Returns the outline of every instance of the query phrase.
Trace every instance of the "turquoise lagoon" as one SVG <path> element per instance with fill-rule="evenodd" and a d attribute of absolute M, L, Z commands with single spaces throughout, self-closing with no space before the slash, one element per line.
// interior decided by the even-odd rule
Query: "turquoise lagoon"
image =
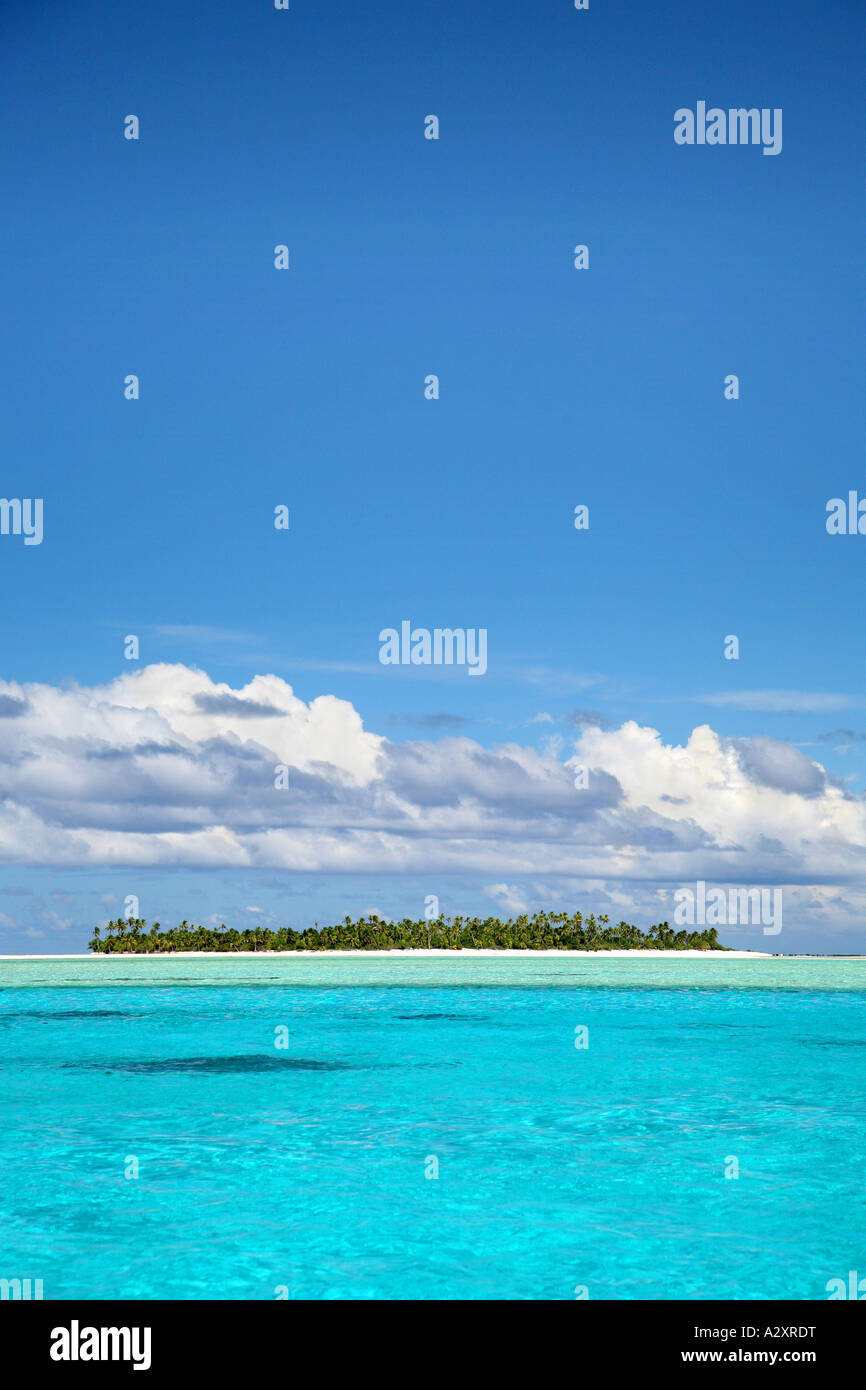
<path fill-rule="evenodd" d="M 293 1299 L 571 1299 L 584 1286 L 591 1299 L 827 1299 L 826 1281 L 866 1267 L 866 960 L 455 956 L 445 957 L 86 958 L 0 961 L 0 1277 L 42 1278 L 45 1298 L 274 1299 L 288 1289 Z M 575 1048 L 576 1028 L 588 1028 L 588 1049 Z M 287 1028 L 289 1048 L 274 1046 Z"/>

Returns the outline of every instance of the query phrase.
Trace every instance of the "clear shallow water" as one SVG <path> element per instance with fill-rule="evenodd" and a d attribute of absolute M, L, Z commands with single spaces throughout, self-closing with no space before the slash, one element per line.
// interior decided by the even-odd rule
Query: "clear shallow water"
<path fill-rule="evenodd" d="M 43 1278 L 46 1297 L 272 1299 L 283 1284 L 298 1298 L 572 1298 L 579 1284 L 594 1298 L 826 1298 L 826 1280 L 866 1266 L 866 1023 L 866 962 L 554 960 L 333 960 L 0 962 L 0 1276 Z M 589 1050 L 574 1049 L 575 1026 L 589 1026 Z M 274 1048 L 275 1028 L 289 1027 L 289 1050 Z M 725 1161 L 738 1157 L 741 1178 L 725 1180 Z M 123 1177 L 130 1155 L 138 1156 L 140 1177 Z M 440 1162 L 438 1180 L 423 1176 L 432 1155 Z"/>
<path fill-rule="evenodd" d="M 696 957 L 683 954 L 676 957 L 620 957 L 601 953 L 591 956 L 567 953 L 498 953 L 480 957 L 457 951 L 439 956 L 425 953 L 299 954 L 248 956 L 107 956 L 0 958 L 0 986 L 173 984 L 206 985 L 280 984 L 357 985 L 567 985 L 685 985 L 724 984 L 740 988 L 755 987 L 855 988 L 866 989 L 866 957 L 734 959 L 722 952 Z"/>

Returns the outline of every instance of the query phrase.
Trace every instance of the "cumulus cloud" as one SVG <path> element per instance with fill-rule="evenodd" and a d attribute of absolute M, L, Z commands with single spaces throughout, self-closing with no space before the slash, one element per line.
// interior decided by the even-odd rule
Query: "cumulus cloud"
<path fill-rule="evenodd" d="M 598 711 L 582 709 L 575 709 L 568 714 L 566 722 L 576 728 L 591 727 L 606 729 L 612 727 L 612 721 Z"/>
<path fill-rule="evenodd" d="M 13 702 L 17 715 L 0 721 L 0 862 L 25 864 L 241 867 L 336 873 L 473 873 L 491 881 L 489 894 L 502 902 L 523 900 L 516 879 L 527 876 L 624 884 L 667 885 L 702 879 L 743 883 L 853 884 L 866 878 L 866 808 L 796 749 L 773 739 L 727 740 L 703 725 L 681 746 L 665 744 L 657 731 L 629 722 L 615 729 L 584 723 L 567 748 L 551 745 L 541 751 L 513 742 L 490 749 L 463 735 L 395 742 L 367 729 L 352 704 L 325 694 L 305 704 L 280 677 L 262 674 L 237 690 L 185 665 L 154 665 L 92 688 L 0 683 L 0 700 Z M 289 788 L 275 787 L 275 768 L 289 767 Z"/>
<path fill-rule="evenodd" d="M 24 713 L 27 707 L 26 700 L 6 694 L 0 695 L 0 718 L 18 718 Z"/>
<path fill-rule="evenodd" d="M 280 717 L 286 712 L 278 706 L 241 697 L 228 692 L 220 693 L 203 692 L 196 694 L 194 698 L 197 709 L 204 713 L 215 714 L 230 714 L 241 718 L 270 717 Z"/>
<path fill-rule="evenodd" d="M 824 788 L 827 778 L 824 769 L 817 763 L 807 757 L 791 744 L 765 737 L 754 737 L 747 740 L 732 740 L 741 766 L 756 783 L 805 796 L 817 796 Z"/>

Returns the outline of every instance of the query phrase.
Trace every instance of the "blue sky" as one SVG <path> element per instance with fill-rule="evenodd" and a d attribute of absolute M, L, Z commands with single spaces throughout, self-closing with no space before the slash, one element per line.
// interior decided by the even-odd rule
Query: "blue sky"
<path fill-rule="evenodd" d="M 272 672 L 304 702 L 335 695 L 392 745 L 463 737 L 486 751 L 513 744 L 564 761 L 582 717 L 611 731 L 632 719 L 676 748 L 704 723 L 734 750 L 755 739 L 790 743 L 860 805 L 866 747 L 861 621 L 866 538 L 827 536 L 826 501 L 866 485 L 862 463 L 862 7 L 853 3 L 628 4 L 596 0 L 582 13 L 565 1 L 419 5 L 294 2 L 288 14 L 259 3 L 124 7 L 92 2 L 70 6 L 5 5 L 1 20 L 4 220 L 3 496 L 45 498 L 43 545 L 0 536 L 4 681 L 99 688 L 130 673 L 122 637 L 140 636 L 141 662 L 190 666 L 235 689 Z M 620 880 L 526 868 L 518 882 L 496 871 L 349 870 L 152 863 L 138 850 L 143 915 L 241 916 L 249 905 L 302 922 L 367 908 L 418 915 L 429 891 L 451 912 L 536 904 L 556 889 L 589 906 Z M 23 853 L 0 839 L 0 950 L 71 949 L 129 888 L 124 848 L 102 865 L 67 848 Z M 487 628 L 489 672 L 380 666 L 378 632 L 407 618 L 417 625 Z M 697 103 L 784 109 L 783 152 L 769 159 L 756 147 L 677 147 L 674 110 Z M 860 848 L 855 837 L 843 865 L 829 868 L 848 905 L 840 918 L 799 910 L 797 945 L 866 949 L 859 922 Z M 646 919 L 658 884 L 681 882 L 658 864 L 642 882 L 632 915 Z M 753 860 L 736 882 L 780 881 L 779 866 Z M 784 805 L 764 833 L 786 845 Z M 276 503 L 292 510 L 288 534 L 271 526 Z M 792 882 L 815 886 L 815 871 L 791 862 Z M 122 138 L 126 114 L 140 116 L 141 140 Z M 274 270 L 274 246 L 290 246 L 291 270 Z M 123 399 L 126 374 L 140 376 L 141 400 Z M 574 244 L 589 246 L 590 270 L 573 269 Z M 590 506 L 589 531 L 572 527 L 575 504 Z M 440 116 L 440 140 L 422 138 L 427 113 Z M 424 400 L 426 374 L 440 376 L 441 399 Z M 741 399 L 724 400 L 726 374 L 739 375 Z M 740 660 L 722 657 L 728 633 L 740 637 Z"/>

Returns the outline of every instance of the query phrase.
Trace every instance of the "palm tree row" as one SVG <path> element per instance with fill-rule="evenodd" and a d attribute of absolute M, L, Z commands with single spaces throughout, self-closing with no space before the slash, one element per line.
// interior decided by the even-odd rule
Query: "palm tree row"
<path fill-rule="evenodd" d="M 651 926 L 646 932 L 623 921 L 611 927 L 608 916 L 540 912 L 503 921 L 495 918 L 441 917 L 434 920 L 387 921 L 374 914 L 354 921 L 347 916 L 341 924 L 298 931 L 288 928 L 273 930 L 256 925 L 240 931 L 223 925 L 218 928 L 191 925 L 185 920 L 177 927 L 163 931 L 158 921 L 149 929 L 142 919 L 119 919 L 107 923 L 104 936 L 97 925 L 89 944 L 91 951 L 103 953 L 157 953 L 191 951 L 310 951 L 444 949 L 609 950 L 614 949 L 723 950 L 714 927 L 700 931 L 676 931 L 666 922 Z"/>

